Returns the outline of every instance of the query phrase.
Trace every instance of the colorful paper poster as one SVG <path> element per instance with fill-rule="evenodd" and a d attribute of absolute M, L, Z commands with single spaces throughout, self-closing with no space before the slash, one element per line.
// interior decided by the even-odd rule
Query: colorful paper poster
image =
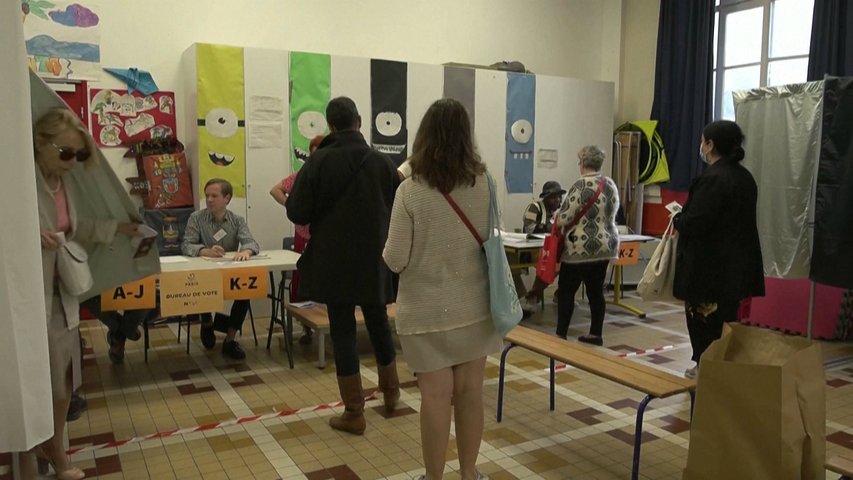
<path fill-rule="evenodd" d="M 536 81 L 534 75 L 514 73 L 507 73 L 508 78 L 507 90 L 506 143 L 505 177 L 508 193 L 533 193 L 534 133 Z"/>
<path fill-rule="evenodd" d="M 99 4 L 80 0 L 76 2 L 50 0 L 21 0 L 27 54 L 30 68 L 41 76 L 51 78 L 96 80 L 100 78 L 100 31 Z"/>
<path fill-rule="evenodd" d="M 331 59 L 330 55 L 299 52 L 290 52 L 290 74 L 291 88 L 290 109 L 291 131 L 291 167 L 293 172 L 298 171 L 309 157 L 309 143 L 315 136 L 327 134 L 328 130 L 324 111 L 330 99 Z"/>
<path fill-rule="evenodd" d="M 109 147 L 125 146 L 143 140 L 177 136 L 175 104 L 175 96 L 173 92 L 158 91 L 151 95 L 145 96 L 138 92 L 131 94 L 125 90 L 91 89 L 89 95 L 89 105 L 91 133 L 98 146 Z"/>
<path fill-rule="evenodd" d="M 245 198 L 246 169 L 245 158 L 246 147 L 243 54 L 243 48 L 205 44 L 197 44 L 196 48 L 198 128 L 199 194 L 197 198 L 204 198 L 203 187 L 208 180 L 215 178 L 221 178 L 229 181 L 233 187 L 233 197 Z"/>
<path fill-rule="evenodd" d="M 371 59 L 371 141 L 373 148 L 388 155 L 397 166 L 401 165 L 408 156 L 407 146 L 408 134 L 406 118 L 407 114 L 407 63 L 401 62 Z"/>

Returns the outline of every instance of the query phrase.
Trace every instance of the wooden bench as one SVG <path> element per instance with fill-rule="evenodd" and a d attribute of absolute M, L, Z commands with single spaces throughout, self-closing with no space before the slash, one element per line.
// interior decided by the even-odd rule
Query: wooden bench
<path fill-rule="evenodd" d="M 830 471 L 841 474 L 840 480 L 849 480 L 853 479 L 853 458 L 845 456 L 839 455 L 832 458 L 825 463 L 825 468 Z"/>
<path fill-rule="evenodd" d="M 521 347 L 548 357 L 550 361 L 550 411 L 555 410 L 555 362 L 559 361 L 639 391 L 647 395 L 638 406 L 635 434 L 632 479 L 638 479 L 644 411 L 651 400 L 657 398 L 664 398 L 683 393 L 689 393 L 691 400 L 691 416 L 695 395 L 696 380 L 686 379 L 652 367 L 607 353 L 601 349 L 579 343 L 568 341 L 547 333 L 519 325 L 511 331 L 506 338 L 507 343 L 501 355 L 497 415 L 497 422 L 502 421 L 503 400 L 506 358 L 509 351 L 515 347 Z"/>
<path fill-rule="evenodd" d="M 317 367 L 322 369 L 326 366 L 325 351 L 325 334 L 329 332 L 330 327 L 328 313 L 325 305 L 317 304 L 309 308 L 300 308 L 291 304 L 285 304 L 284 307 L 286 319 L 284 327 L 286 342 L 292 342 L 293 336 L 293 326 L 295 320 L 317 332 L 318 344 L 318 356 Z M 387 313 L 389 321 L 393 321 L 396 312 L 394 303 L 387 306 Z M 360 309 L 356 309 L 356 323 L 358 327 L 364 325 L 364 318 Z M 290 358 L 290 368 L 294 367 L 292 360 Z"/>

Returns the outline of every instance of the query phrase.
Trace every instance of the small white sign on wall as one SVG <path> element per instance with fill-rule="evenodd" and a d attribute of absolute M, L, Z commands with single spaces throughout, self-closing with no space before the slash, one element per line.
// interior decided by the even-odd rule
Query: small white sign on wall
<path fill-rule="evenodd" d="M 540 168 L 546 168 L 553 169 L 557 168 L 558 164 L 558 150 L 554 149 L 539 149 L 537 155 L 537 166 Z"/>

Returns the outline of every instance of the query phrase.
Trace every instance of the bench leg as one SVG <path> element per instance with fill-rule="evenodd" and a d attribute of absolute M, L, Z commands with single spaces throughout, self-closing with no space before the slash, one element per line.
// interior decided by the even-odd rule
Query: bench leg
<path fill-rule="evenodd" d="M 144 361 L 147 365 L 148 361 L 148 350 L 150 345 L 149 336 L 149 331 L 148 318 L 146 317 L 143 321 L 144 343 Z"/>
<path fill-rule="evenodd" d="M 643 427 L 643 418 L 645 410 L 648 404 L 653 399 L 648 394 L 639 404 L 638 406 L 634 445 L 634 450 L 632 471 L 631 480 L 638 480 L 639 476 L 640 455 Z"/>
<path fill-rule="evenodd" d="M 292 314 L 288 311 L 284 317 L 283 316 L 284 321 L 282 325 L 284 339 L 285 349 L 287 354 L 289 366 L 290 370 L 294 368 L 293 351 L 292 338 L 289 337 L 288 333 L 288 329 L 286 324 L 292 324 L 293 320 Z M 285 311 L 282 303 L 281 312 L 284 314 Z M 292 329 L 291 334 L 292 336 Z"/>
<path fill-rule="evenodd" d="M 325 352 L 325 332 L 321 330 L 317 330 L 318 338 L 318 357 L 317 368 L 324 369 L 326 365 Z"/>
<path fill-rule="evenodd" d="M 515 344 L 509 343 L 505 345 L 501 357 L 499 372 L 499 388 L 496 419 L 498 423 L 502 421 L 503 396 L 504 388 L 506 357 L 510 350 L 516 346 Z"/>
<path fill-rule="evenodd" d="M 270 350 L 272 336 L 275 324 L 278 317 L 279 311 L 278 312 L 279 301 L 283 301 L 283 280 L 277 289 L 273 272 L 269 272 L 270 288 L 271 292 L 268 296 L 271 301 L 271 313 L 266 346 L 266 350 Z"/>
<path fill-rule="evenodd" d="M 694 407 L 695 403 L 695 390 L 691 390 L 690 392 L 689 390 L 690 400 L 690 420 L 692 424 Z"/>
<path fill-rule="evenodd" d="M 554 412 L 555 408 L 555 361 L 552 357 L 550 360 L 550 411 Z"/>

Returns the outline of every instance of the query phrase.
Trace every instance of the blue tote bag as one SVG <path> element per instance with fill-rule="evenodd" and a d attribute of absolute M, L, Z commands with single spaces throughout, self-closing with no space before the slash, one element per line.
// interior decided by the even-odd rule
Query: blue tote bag
<path fill-rule="evenodd" d="M 490 305 L 491 314 L 497 331 L 504 337 L 519 323 L 522 317 L 522 308 L 516 292 L 499 227 L 499 218 L 494 181 L 491 176 L 487 175 L 490 195 L 489 218 L 489 238 L 483 241 L 461 210 L 448 194 L 443 194 L 447 200 L 484 250 L 488 266 Z"/>

